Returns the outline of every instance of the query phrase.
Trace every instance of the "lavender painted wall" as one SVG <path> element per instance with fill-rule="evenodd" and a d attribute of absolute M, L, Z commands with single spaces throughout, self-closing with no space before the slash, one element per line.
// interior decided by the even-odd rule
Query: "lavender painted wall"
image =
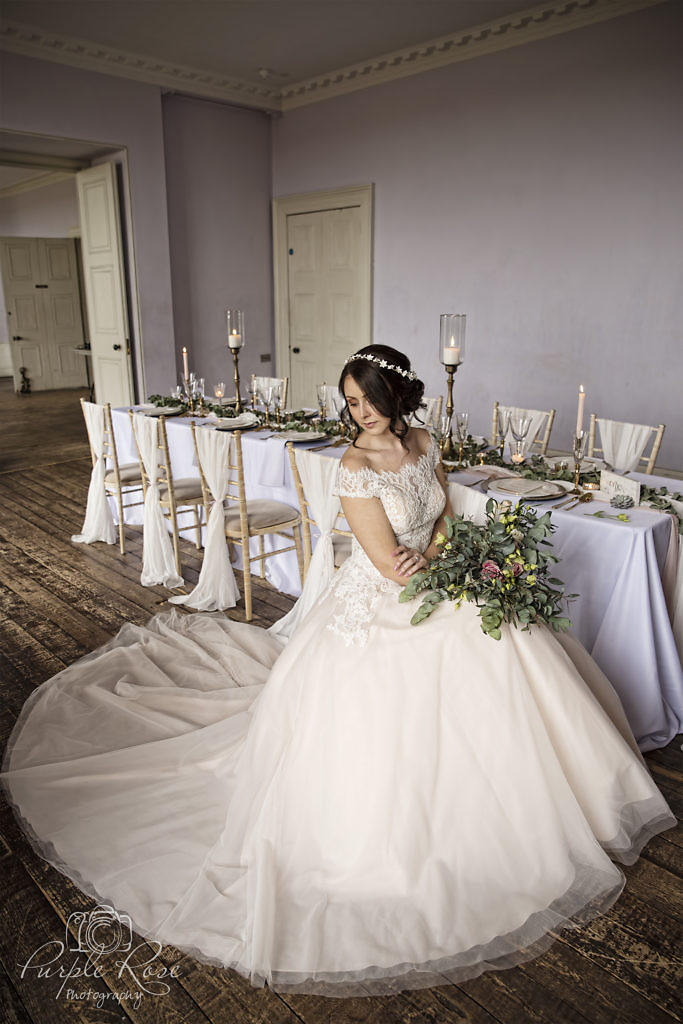
<path fill-rule="evenodd" d="M 175 96 L 165 96 L 163 109 L 176 345 L 176 368 L 180 379 L 182 345 L 189 347 L 191 367 L 206 378 L 207 387 L 223 379 L 232 395 L 233 365 L 226 348 L 224 309 L 229 306 L 244 309 L 247 344 L 240 360 L 240 373 L 244 383 L 252 372 L 270 373 L 271 363 L 260 364 L 260 353 L 272 355 L 272 266 L 270 216 L 271 175 L 270 154 L 270 118 L 259 112 Z"/>
<path fill-rule="evenodd" d="M 0 198 L 0 236 L 37 237 L 67 237 L 75 229 L 79 230 L 79 217 L 76 187 L 72 178 L 26 192 Z"/>
<path fill-rule="evenodd" d="M 613 418 L 668 425 L 659 465 L 683 467 L 682 359 L 681 202 L 680 64 L 681 6 L 669 4 L 532 44 L 288 112 L 273 127 L 273 179 L 275 196 L 375 182 L 374 339 L 406 349 L 433 394 L 443 389 L 443 372 L 435 363 L 439 313 L 467 312 L 469 357 L 456 379 L 456 405 L 470 410 L 473 428 L 489 431 L 492 400 L 558 410 L 552 443 L 566 449 L 574 421 L 578 384 L 583 381 L 588 393 L 587 409 Z"/>
<path fill-rule="evenodd" d="M 128 154 L 135 254 L 140 305 L 141 338 L 148 390 L 165 390 L 171 387 L 175 378 L 170 266 L 160 88 L 3 52 L 0 63 L 0 89 L 2 93 L 0 128 L 103 143 L 103 149 L 126 147 Z"/>

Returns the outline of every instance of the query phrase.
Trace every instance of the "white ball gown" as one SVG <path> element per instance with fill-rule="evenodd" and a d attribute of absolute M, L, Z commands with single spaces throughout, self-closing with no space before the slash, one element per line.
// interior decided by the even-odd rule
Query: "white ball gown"
<path fill-rule="evenodd" d="M 547 948 L 558 928 L 578 926 L 609 907 L 623 888 L 624 876 L 612 859 L 631 864 L 650 837 L 677 824 L 643 762 L 612 686 L 579 644 L 540 625 L 525 633 L 505 626 L 499 643 L 482 634 L 475 607 L 442 604 L 423 625 L 409 625 L 414 606 L 397 602 L 400 585 L 381 577 L 354 538 L 352 552 L 329 591 L 285 645 L 266 630 L 213 614 L 160 613 L 143 628 L 128 623 L 112 641 L 41 685 L 26 702 L 5 752 L 2 781 L 21 824 L 38 852 L 96 900 L 128 915 L 140 936 L 178 947 L 202 961 L 234 969 L 258 986 L 336 996 L 377 994 L 456 982 L 531 958 Z M 424 550 L 443 507 L 444 496 L 435 474 L 439 448 L 432 443 L 428 451 L 396 473 L 339 469 L 339 493 L 381 499 L 399 542 Z"/>

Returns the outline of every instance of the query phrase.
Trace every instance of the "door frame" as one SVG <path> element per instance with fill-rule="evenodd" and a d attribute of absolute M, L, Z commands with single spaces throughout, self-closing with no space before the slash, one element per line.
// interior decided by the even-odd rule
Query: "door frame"
<path fill-rule="evenodd" d="M 360 319 L 365 326 L 359 337 L 358 349 L 371 343 L 373 327 L 373 259 L 374 185 L 370 184 L 273 198 L 272 203 L 273 256 L 274 281 L 275 376 L 291 376 L 290 353 L 290 326 L 287 233 L 287 219 L 289 215 L 320 212 L 358 206 L 362 219 L 362 263 L 361 268 L 362 300 L 366 315 Z"/>

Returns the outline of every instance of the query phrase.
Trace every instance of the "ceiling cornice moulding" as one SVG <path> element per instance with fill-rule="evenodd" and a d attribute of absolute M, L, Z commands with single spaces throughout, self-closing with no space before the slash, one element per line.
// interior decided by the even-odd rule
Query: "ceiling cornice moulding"
<path fill-rule="evenodd" d="M 26 56 L 55 62 L 78 68 L 117 76 L 159 86 L 169 90 L 265 110 L 281 110 L 279 88 L 247 82 L 240 79 L 117 49 L 82 39 L 41 30 L 37 28 L 12 22 L 4 22 L 0 28 L 0 49 Z"/>
<path fill-rule="evenodd" d="M 12 22 L 5 22 L 0 29 L 0 49 L 61 64 L 153 84 L 172 91 L 270 111 L 284 111 L 360 90 L 570 31 L 664 3 L 670 0 L 553 0 L 444 36 L 282 87 L 250 82 L 126 51 Z"/>
<path fill-rule="evenodd" d="M 663 3 L 669 0 L 562 0 L 535 6 L 464 30 L 284 87 L 281 92 L 283 111 L 394 80 L 437 69 L 459 62 L 549 37 Z"/>

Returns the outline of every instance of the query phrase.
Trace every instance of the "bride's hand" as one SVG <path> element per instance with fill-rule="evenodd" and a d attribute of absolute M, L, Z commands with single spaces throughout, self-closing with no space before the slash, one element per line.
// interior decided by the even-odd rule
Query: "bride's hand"
<path fill-rule="evenodd" d="M 424 555 L 415 549 L 401 545 L 391 553 L 397 559 L 394 568 L 398 575 L 409 576 L 427 567 L 428 562 Z"/>

